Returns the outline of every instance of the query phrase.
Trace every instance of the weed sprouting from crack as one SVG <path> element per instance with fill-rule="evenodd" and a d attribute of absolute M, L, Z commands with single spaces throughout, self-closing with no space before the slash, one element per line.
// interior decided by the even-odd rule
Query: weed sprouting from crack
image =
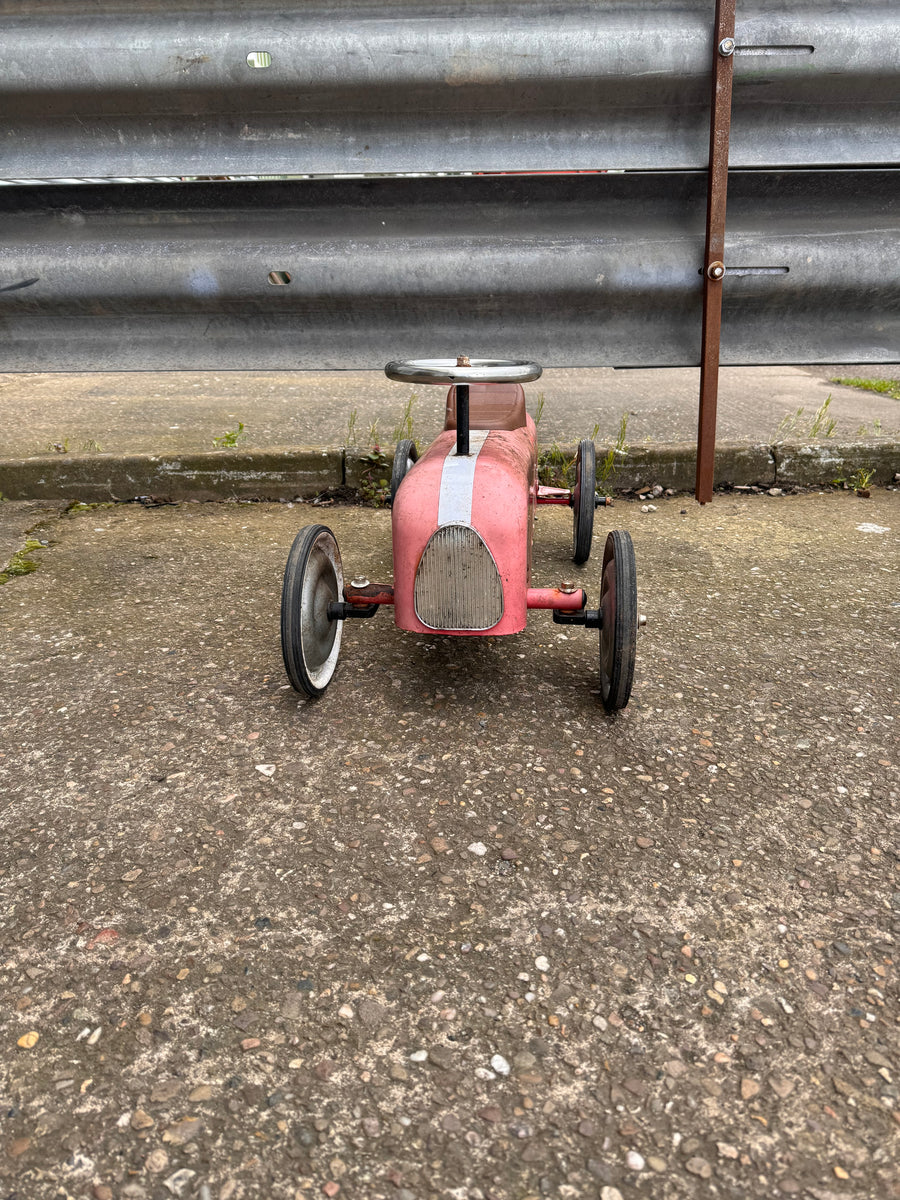
<path fill-rule="evenodd" d="M 543 485 L 570 488 L 574 485 L 576 457 L 560 446 L 555 440 L 540 456 L 539 479 Z M 597 485 L 605 487 L 614 475 L 618 465 L 618 460 L 627 455 L 627 430 L 629 415 L 627 411 L 622 414 L 615 441 L 597 467 Z M 595 424 L 590 436 L 591 441 L 595 440 L 599 432 L 599 424 Z"/>
<path fill-rule="evenodd" d="M 395 444 L 402 440 L 407 439 L 414 440 L 413 427 L 413 418 L 412 411 L 418 397 L 414 391 L 410 396 L 406 403 L 404 411 L 399 423 L 393 431 L 393 440 Z"/>
<path fill-rule="evenodd" d="M 239 421 L 236 429 L 228 431 L 220 437 L 213 438 L 213 444 L 216 448 L 223 449 L 236 448 L 239 439 L 244 435 L 245 428 L 244 423 Z"/>
<path fill-rule="evenodd" d="M 834 437 L 838 421 L 828 414 L 832 398 L 830 393 L 812 416 L 808 432 L 806 432 L 804 419 L 805 407 L 799 406 L 793 414 L 787 414 L 778 425 L 773 440 L 777 444 L 786 440 L 828 438 Z"/>

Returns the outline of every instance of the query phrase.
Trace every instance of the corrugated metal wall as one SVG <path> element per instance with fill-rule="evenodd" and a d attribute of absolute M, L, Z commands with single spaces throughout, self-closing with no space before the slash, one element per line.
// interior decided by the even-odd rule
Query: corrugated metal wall
<path fill-rule="evenodd" d="M 0 188 L 0 370 L 376 366 L 387 357 L 443 355 L 461 344 L 473 355 L 534 355 L 549 365 L 672 365 L 698 363 L 713 0 L 442 4 L 421 2 L 299 4 L 84 0 L 75 16 L 63 0 L 0 0 L 4 29 L 0 78 L 0 177 L 10 181 L 85 178 L 466 173 L 461 178 L 301 179 L 276 183 L 36 184 Z M 760 1 L 738 5 L 722 362 L 896 361 L 900 354 L 900 169 L 900 17 L 895 0 L 820 4 Z M 483 172 L 612 172 L 550 177 Z"/>

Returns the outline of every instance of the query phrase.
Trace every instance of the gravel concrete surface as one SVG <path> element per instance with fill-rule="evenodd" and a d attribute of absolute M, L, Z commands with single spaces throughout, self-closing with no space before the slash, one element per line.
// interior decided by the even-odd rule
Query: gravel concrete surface
<path fill-rule="evenodd" d="M 279 578 L 296 528 L 319 519 L 335 528 L 348 570 L 389 579 L 389 514 L 355 508 L 244 504 L 99 507 L 73 513 L 34 504 L 0 504 L 0 550 L 42 540 L 35 571 L 0 585 L 2 620 L 0 936 L 0 1175 L 4 1200 L 349 1197 L 367 1200 L 807 1196 L 817 1200 L 899 1197 L 897 967 L 898 546 L 900 494 L 877 489 L 867 501 L 850 494 L 719 497 L 703 508 L 677 498 L 598 514 L 634 534 L 645 630 L 631 706 L 609 719 L 598 702 L 596 635 L 534 613 L 527 633 L 510 639 L 445 639 L 398 633 L 387 614 L 348 626 L 339 674 L 321 702 L 301 701 L 285 684 L 278 643 Z M 597 602 L 601 537 L 584 569 L 568 562 L 569 514 L 543 509 L 536 531 L 535 584 L 576 576 Z"/>

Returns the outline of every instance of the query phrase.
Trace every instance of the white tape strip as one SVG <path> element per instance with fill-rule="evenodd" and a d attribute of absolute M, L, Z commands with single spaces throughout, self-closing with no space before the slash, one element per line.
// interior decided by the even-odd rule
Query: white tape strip
<path fill-rule="evenodd" d="M 458 457 L 454 446 L 446 458 L 442 470 L 439 501 L 438 526 L 450 524 L 471 525 L 474 478 L 477 459 L 489 435 L 489 430 L 470 431 L 470 454 L 466 457 Z"/>

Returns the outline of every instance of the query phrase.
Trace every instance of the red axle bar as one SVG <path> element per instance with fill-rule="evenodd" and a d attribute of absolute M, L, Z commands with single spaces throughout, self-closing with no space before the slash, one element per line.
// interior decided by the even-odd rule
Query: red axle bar
<path fill-rule="evenodd" d="M 581 588 L 571 592 L 565 592 L 558 588 L 528 588 L 526 595 L 526 604 L 528 609 L 553 609 L 563 611 L 578 611 L 586 606 L 587 600 L 585 592 Z M 343 590 L 344 600 L 355 607 L 364 608 L 373 604 L 382 605 L 394 605 L 394 587 L 383 585 L 368 585 L 364 587 L 355 587 L 346 584 Z"/>
<path fill-rule="evenodd" d="M 356 607 L 366 607 L 373 604 L 382 605 L 394 605 L 394 591 L 392 586 L 384 585 L 370 585 L 362 587 L 354 587 L 350 585 L 345 585 L 343 591 L 344 601 Z"/>
<path fill-rule="evenodd" d="M 528 588 L 527 593 L 527 609 L 551 609 L 563 611 L 578 611 L 585 608 L 587 600 L 585 592 L 581 588 L 571 592 L 564 592 L 557 588 Z"/>
<path fill-rule="evenodd" d="M 536 495 L 536 504 L 550 504 L 571 506 L 571 491 L 567 489 L 538 485 Z"/>

